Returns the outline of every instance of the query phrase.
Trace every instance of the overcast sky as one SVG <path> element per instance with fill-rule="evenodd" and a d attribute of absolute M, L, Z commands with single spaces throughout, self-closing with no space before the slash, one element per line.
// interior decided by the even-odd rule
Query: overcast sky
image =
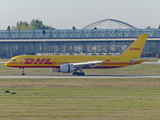
<path fill-rule="evenodd" d="M 56 28 L 57 29 L 72 29 L 72 26 L 74 26 L 78 29 L 80 29 L 89 24 L 100 20 L 107 19 L 114 19 L 122 21 L 130 24 L 138 28 L 144 28 L 148 26 L 150 26 L 153 28 L 157 28 L 160 24 L 160 0 L 0 0 L 0 29 L 7 29 L 8 25 L 12 26 L 16 26 L 17 21 L 25 21 L 29 23 L 32 19 L 37 19 L 42 20 L 45 25 L 51 26 Z"/>

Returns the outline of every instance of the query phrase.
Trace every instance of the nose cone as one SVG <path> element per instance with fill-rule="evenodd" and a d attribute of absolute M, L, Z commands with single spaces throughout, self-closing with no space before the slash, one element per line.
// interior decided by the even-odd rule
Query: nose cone
<path fill-rule="evenodd" d="M 7 63 L 6 61 L 5 66 L 8 66 L 8 62 Z"/>
<path fill-rule="evenodd" d="M 5 65 L 5 66 L 9 67 L 10 66 L 10 62 L 6 62 Z"/>

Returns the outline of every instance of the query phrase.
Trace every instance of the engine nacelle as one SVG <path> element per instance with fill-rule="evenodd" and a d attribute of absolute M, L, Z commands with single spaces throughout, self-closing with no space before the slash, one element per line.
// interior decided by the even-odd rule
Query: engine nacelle
<path fill-rule="evenodd" d="M 65 73 L 70 73 L 74 71 L 74 65 L 72 64 L 62 64 L 60 67 L 60 72 Z"/>

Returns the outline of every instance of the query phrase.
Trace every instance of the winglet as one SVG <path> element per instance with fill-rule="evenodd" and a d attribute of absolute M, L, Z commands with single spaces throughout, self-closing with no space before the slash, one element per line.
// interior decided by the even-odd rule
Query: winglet
<path fill-rule="evenodd" d="M 79 55 L 82 56 L 83 54 L 81 51 Z"/>
<path fill-rule="evenodd" d="M 110 59 L 112 57 L 113 53 L 111 53 L 109 57 Z"/>
<path fill-rule="evenodd" d="M 109 61 L 110 61 L 110 60 L 112 56 L 112 52 L 107 59 L 102 62 Z"/>

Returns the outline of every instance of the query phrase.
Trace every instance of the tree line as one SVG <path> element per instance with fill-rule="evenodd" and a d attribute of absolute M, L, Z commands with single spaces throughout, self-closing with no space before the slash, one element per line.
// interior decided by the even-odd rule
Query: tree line
<path fill-rule="evenodd" d="M 37 19 L 33 19 L 30 23 L 21 21 L 18 21 L 16 24 L 16 26 L 12 26 L 12 27 L 11 29 L 9 25 L 7 29 L 8 30 L 12 29 L 13 30 L 52 30 L 56 29 L 51 26 L 48 26 L 44 25 L 42 21 Z"/>
<path fill-rule="evenodd" d="M 150 26 L 148 26 L 144 29 L 154 29 Z M 158 28 L 159 30 L 160 28 L 160 24 Z"/>
<path fill-rule="evenodd" d="M 16 30 L 52 30 L 57 29 L 51 26 L 48 26 L 44 25 L 42 21 L 37 19 L 33 19 L 30 23 L 23 21 L 25 22 L 21 21 L 18 21 L 15 26 L 12 26 L 11 29 L 9 25 L 7 29 L 7 30 L 11 30 L 9 29 Z M 144 29 L 152 29 L 151 26 L 148 26 Z M 76 27 L 74 26 L 71 28 L 74 30 L 76 30 Z M 158 28 L 159 30 L 160 28 L 160 24 Z M 95 26 L 94 29 L 97 29 Z"/>

